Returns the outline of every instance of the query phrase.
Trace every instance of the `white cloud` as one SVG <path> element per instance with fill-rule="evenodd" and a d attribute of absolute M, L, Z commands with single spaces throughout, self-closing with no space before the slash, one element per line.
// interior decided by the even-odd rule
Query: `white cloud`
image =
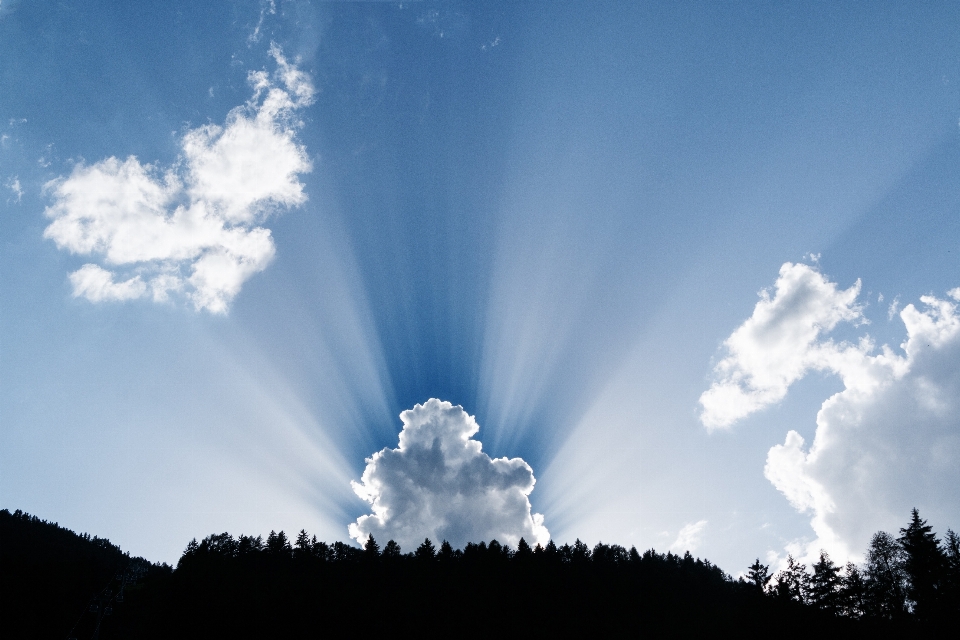
<path fill-rule="evenodd" d="M 677 553 L 692 552 L 696 550 L 700 544 L 703 531 L 707 524 L 707 520 L 701 520 L 694 523 L 690 523 L 684 526 L 680 531 L 676 539 L 670 547 L 670 551 Z"/>
<path fill-rule="evenodd" d="M 275 0 L 262 0 L 261 3 L 260 13 L 258 22 L 253 31 L 248 38 L 248 42 L 252 44 L 260 41 L 262 37 L 261 31 L 266 14 L 275 15 L 276 11 Z"/>
<path fill-rule="evenodd" d="M 434 398 L 400 414 L 403 425 L 397 449 L 384 448 L 369 458 L 360 483 L 352 482 L 355 493 L 372 505 L 372 514 L 362 516 L 349 525 L 350 536 L 362 544 L 370 534 L 382 542 L 393 539 L 410 552 L 427 537 L 437 543 L 445 539 L 460 548 L 467 542 L 494 539 L 515 546 L 522 536 L 532 544 L 548 542 L 549 536 L 541 514 L 532 514 L 528 497 L 536 483 L 531 467 L 520 458 L 491 458 L 481 450 L 481 443 L 471 437 L 480 429 L 475 419 L 458 406 Z"/>
<path fill-rule="evenodd" d="M 22 187 L 18 178 L 18 176 L 14 176 L 8 180 L 6 184 L 7 188 L 11 190 L 14 194 L 15 198 L 14 202 L 18 203 L 21 201 L 23 193 Z"/>
<path fill-rule="evenodd" d="M 803 288 L 801 308 L 835 310 L 820 314 L 826 321 L 810 322 L 808 313 L 784 313 L 768 326 L 773 335 L 793 335 L 793 348 L 775 348 L 765 353 L 757 344 L 749 345 L 755 358 L 767 357 L 767 362 L 732 363 L 727 370 L 752 372 L 758 370 L 779 383 L 773 402 L 782 398 L 787 386 L 812 368 L 830 371 L 840 376 L 845 389 L 825 400 L 817 416 L 815 437 L 809 448 L 799 433 L 788 431 L 784 443 L 770 448 L 764 473 L 796 510 L 809 514 L 816 538 L 803 547 L 809 560 L 822 548 L 839 561 L 859 558 L 873 531 L 898 528 L 915 505 L 927 516 L 948 526 L 960 516 L 960 321 L 955 303 L 932 296 L 921 296 L 922 308 L 909 304 L 899 314 L 907 333 L 898 353 L 885 345 L 878 350 L 866 335 L 856 345 L 838 344 L 823 337 L 839 320 L 859 320 L 855 297 L 839 290 L 812 268 L 802 277 L 816 286 Z M 800 289 L 785 284 L 783 275 L 798 268 L 788 264 L 783 267 L 773 302 Z M 766 318 L 761 305 L 734 336 Z M 744 396 L 756 393 L 756 385 L 747 386 L 748 373 L 732 382 L 743 387 Z M 956 301 L 960 296 L 956 288 L 947 294 Z"/>
<path fill-rule="evenodd" d="M 94 301 L 128 299 L 150 295 L 157 301 L 167 300 L 171 292 L 183 292 L 196 308 L 223 314 L 246 280 L 266 267 L 276 252 L 270 231 L 261 225 L 267 216 L 279 208 L 301 205 L 307 198 L 297 176 L 312 169 L 305 150 L 296 140 L 296 111 L 312 102 L 314 90 L 307 75 L 288 62 L 276 46 L 270 49 L 278 69 L 271 75 L 262 70 L 248 74 L 254 94 L 248 103 L 231 111 L 223 126 L 205 125 L 183 135 L 181 159 L 166 171 L 131 157 L 123 161 L 113 156 L 89 166 L 79 163 L 69 177 L 56 179 L 46 185 L 54 200 L 45 213 L 52 221 L 43 235 L 71 253 L 99 257 L 102 263 L 95 272 L 87 265 L 70 276 L 75 295 Z M 119 276 L 124 282 L 112 283 Z"/>
<path fill-rule="evenodd" d="M 70 274 L 69 278 L 73 287 L 75 297 L 84 297 L 94 302 L 109 301 L 120 301 L 138 298 L 146 292 L 147 288 L 139 275 L 124 282 L 114 282 L 114 277 L 112 273 L 94 264 L 86 264 L 80 269 Z"/>
<path fill-rule="evenodd" d="M 728 355 L 715 366 L 716 380 L 700 399 L 703 409 L 701 420 L 708 429 L 726 428 L 746 416 L 783 399 L 789 386 L 812 369 L 829 369 L 845 357 L 845 352 L 859 347 L 819 340 L 821 335 L 830 331 L 841 321 L 863 321 L 860 307 L 855 303 L 861 287 L 859 281 L 847 290 L 840 290 L 812 266 L 787 263 L 781 268 L 772 299 L 768 290 L 762 291 L 752 316 L 723 343 Z"/>
<path fill-rule="evenodd" d="M 898 294 L 891 303 L 888 308 L 888 320 L 892 320 L 899 312 L 900 297 Z"/>

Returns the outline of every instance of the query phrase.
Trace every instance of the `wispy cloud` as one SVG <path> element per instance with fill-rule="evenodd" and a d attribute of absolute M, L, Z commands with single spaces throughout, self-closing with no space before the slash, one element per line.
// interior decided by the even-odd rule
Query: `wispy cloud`
<path fill-rule="evenodd" d="M 549 536 L 541 514 L 532 514 L 528 497 L 536 484 L 531 467 L 520 458 L 491 458 L 482 451 L 480 442 L 472 438 L 479 430 L 478 423 L 460 407 L 434 399 L 400 414 L 403 425 L 397 449 L 385 448 L 369 458 L 360 483 L 352 483 L 356 494 L 371 504 L 373 513 L 362 516 L 349 526 L 349 535 L 362 544 L 371 533 L 382 542 L 392 538 L 408 550 L 428 537 L 437 543 L 445 539 L 458 547 L 472 541 L 495 539 L 515 546 L 522 536 L 532 544 L 548 542 Z"/>
<path fill-rule="evenodd" d="M 18 203 L 22 200 L 23 190 L 20 182 L 18 176 L 13 176 L 6 181 L 6 186 L 14 195 L 13 201 Z"/>
<path fill-rule="evenodd" d="M 260 12 L 258 21 L 253 31 L 248 38 L 248 42 L 252 44 L 258 42 L 262 39 L 262 30 L 265 18 L 268 15 L 276 15 L 276 7 L 275 0 L 261 0 Z"/>
<path fill-rule="evenodd" d="M 685 525 L 680 531 L 675 541 L 670 546 L 670 550 L 676 553 L 682 553 L 688 551 L 693 552 L 699 547 L 701 540 L 703 531 L 708 523 L 707 519 Z"/>
<path fill-rule="evenodd" d="M 111 156 L 92 165 L 78 164 L 70 175 L 51 181 L 44 187 L 54 200 L 45 213 L 52 221 L 43 235 L 74 254 L 98 257 L 101 264 L 87 264 L 70 276 L 75 295 L 92 301 L 121 300 L 150 296 L 156 301 L 165 301 L 173 294 L 185 295 L 196 309 L 224 314 L 246 280 L 266 267 L 276 253 L 271 234 L 261 223 L 275 210 L 302 204 L 307 199 L 298 175 L 312 169 L 304 147 L 297 142 L 295 132 L 301 124 L 295 113 L 312 102 L 315 92 L 308 76 L 290 63 L 275 45 L 270 49 L 277 70 L 251 72 L 247 78 L 255 94 L 247 103 L 231 111 L 223 126 L 210 124 L 186 132 L 181 142 L 181 158 L 166 170 L 131 157 L 123 160 Z"/>

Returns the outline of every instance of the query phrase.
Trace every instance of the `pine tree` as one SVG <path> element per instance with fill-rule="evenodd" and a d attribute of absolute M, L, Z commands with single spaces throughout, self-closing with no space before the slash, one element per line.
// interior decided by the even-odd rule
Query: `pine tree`
<path fill-rule="evenodd" d="M 378 544 L 372 535 L 370 533 L 368 539 L 364 546 L 364 559 L 368 561 L 376 561 L 380 556 L 380 549 Z"/>
<path fill-rule="evenodd" d="M 522 536 L 518 543 L 516 552 L 515 557 L 519 559 L 524 559 L 529 558 L 532 554 L 532 550 L 528 544 Z"/>
<path fill-rule="evenodd" d="M 769 567 L 760 563 L 759 558 L 757 558 L 754 564 L 748 567 L 747 578 L 748 583 L 752 585 L 758 592 L 763 593 L 766 585 L 770 578 Z"/>
<path fill-rule="evenodd" d="M 935 618 L 939 615 L 941 606 L 941 595 L 946 564 L 946 558 L 932 529 L 919 515 L 918 509 L 914 508 L 911 513 L 911 520 L 907 527 L 900 530 L 901 534 L 899 541 L 906 555 L 906 560 L 904 566 L 908 580 L 907 596 L 914 602 L 914 612 L 920 620 Z"/>
<path fill-rule="evenodd" d="M 811 604 L 829 613 L 836 614 L 839 610 L 840 568 L 836 566 L 825 551 L 821 549 L 818 562 L 813 565 L 813 573 L 809 580 L 808 585 L 809 600 Z"/>
<path fill-rule="evenodd" d="M 311 542 L 305 529 L 301 529 L 295 541 L 295 555 L 299 557 L 305 557 L 310 555 L 312 547 Z"/>
<path fill-rule="evenodd" d="M 589 547 L 578 538 L 577 538 L 571 550 L 570 557 L 572 562 L 582 563 L 591 559 L 591 552 Z"/>
<path fill-rule="evenodd" d="M 444 539 L 441 544 L 440 550 L 437 555 L 438 559 L 444 562 L 449 562 L 454 560 L 456 556 L 456 553 L 449 542 Z"/>
<path fill-rule="evenodd" d="M 415 550 L 415 557 L 421 561 L 434 561 L 436 553 L 434 545 L 427 537 L 422 544 Z"/>

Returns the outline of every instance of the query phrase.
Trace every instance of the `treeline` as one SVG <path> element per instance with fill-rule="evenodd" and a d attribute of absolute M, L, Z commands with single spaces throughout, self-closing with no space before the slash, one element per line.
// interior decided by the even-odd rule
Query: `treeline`
<path fill-rule="evenodd" d="M 340 542 L 325 543 L 302 531 L 291 540 L 283 531 L 261 536 L 218 534 L 190 542 L 175 568 L 133 559 L 105 540 L 78 535 L 23 513 L 0 512 L 4 603 L 4 637 L 82 638 L 315 638 L 348 625 L 363 633 L 408 631 L 450 635 L 475 635 L 504 632 L 651 634 L 655 637 L 681 637 L 728 632 L 741 634 L 775 632 L 780 637 L 891 633 L 921 637 L 957 620 L 957 536 L 950 530 L 941 542 L 916 511 L 898 538 L 880 532 L 873 538 L 865 565 L 837 568 L 825 553 L 809 571 L 791 557 L 785 570 L 774 575 L 758 561 L 737 580 L 705 559 L 600 543 L 591 548 L 582 542 L 532 547 L 522 539 L 514 549 L 495 540 L 468 544 L 462 549 L 426 540 L 411 551 L 370 538 L 362 548 Z M 84 568 L 86 597 L 50 591 L 78 567 L 72 559 L 94 553 L 99 573 Z M 25 601 L 34 608 L 26 619 L 20 609 Z M 18 571 L 7 571 L 16 557 Z M 56 618 L 58 633 L 49 633 Z"/>
<path fill-rule="evenodd" d="M 960 536 L 948 528 L 943 541 L 939 540 L 917 509 L 913 509 L 909 523 L 901 530 L 898 538 L 882 530 L 873 535 L 862 566 L 851 563 L 839 568 L 823 550 L 810 570 L 791 556 L 787 558 L 787 567 L 771 577 L 767 566 L 762 565 L 758 559 L 748 570 L 747 579 L 757 590 L 777 599 L 805 604 L 833 615 L 857 619 L 864 618 L 893 621 L 911 621 L 932 626 L 948 623 L 960 626 Z"/>
<path fill-rule="evenodd" d="M 316 637 L 333 625 L 352 624 L 366 632 L 390 633 L 399 630 L 467 635 L 500 633 L 509 628 L 561 634 L 654 633 L 659 637 L 699 635 L 724 631 L 762 630 L 780 625 L 822 633 L 851 628 L 857 623 L 832 616 L 800 603 L 764 597 L 744 581 L 735 580 L 711 562 L 687 554 L 660 553 L 600 543 L 591 548 L 579 540 L 571 544 L 532 547 L 522 539 L 514 549 L 495 540 L 467 544 L 462 550 L 427 540 L 408 553 L 392 540 L 381 546 L 372 536 L 361 549 L 338 541 L 329 545 L 302 531 L 292 541 L 282 532 L 260 537 L 219 534 L 189 543 L 174 572 L 161 584 L 158 580 L 140 593 L 136 611 L 128 607 L 123 634 L 132 637 Z"/>

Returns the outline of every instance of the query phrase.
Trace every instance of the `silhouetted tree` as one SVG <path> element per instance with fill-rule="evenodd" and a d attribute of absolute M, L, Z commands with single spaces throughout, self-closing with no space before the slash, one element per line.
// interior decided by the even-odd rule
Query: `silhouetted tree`
<path fill-rule="evenodd" d="M 326 562 L 333 560 L 333 553 L 331 547 L 326 543 L 322 541 L 317 541 L 315 534 L 311 540 L 311 552 L 312 556 Z"/>
<path fill-rule="evenodd" d="M 551 538 L 544 549 L 544 559 L 549 563 L 558 563 L 562 561 L 562 557 L 558 548 Z"/>
<path fill-rule="evenodd" d="M 508 561 L 513 555 L 512 551 L 507 545 L 503 545 L 495 539 L 492 539 L 487 547 L 487 558 L 490 563 L 500 563 Z"/>
<path fill-rule="evenodd" d="M 900 543 L 906 556 L 904 567 L 908 581 L 907 595 L 914 602 L 914 613 L 922 620 L 939 616 L 946 558 L 932 529 L 919 515 L 918 509 L 914 508 L 911 513 L 911 519 L 907 527 L 901 529 Z"/>
<path fill-rule="evenodd" d="M 808 582 L 809 602 L 820 609 L 832 614 L 839 613 L 840 568 L 836 566 L 825 551 L 821 550 L 818 561 L 813 565 L 813 573 Z"/>
<path fill-rule="evenodd" d="M 257 553 L 263 550 L 264 544 L 262 536 L 252 537 L 244 535 L 240 535 L 237 544 L 237 556 L 245 556 Z"/>
<path fill-rule="evenodd" d="M 372 535 L 373 534 L 369 534 L 368 539 L 364 546 L 363 552 L 364 560 L 370 562 L 374 562 L 380 558 L 380 549 L 378 544 Z"/>
<path fill-rule="evenodd" d="M 441 544 L 440 550 L 437 555 L 438 560 L 445 563 L 450 563 L 456 560 L 458 555 L 449 542 L 444 539 Z"/>
<path fill-rule="evenodd" d="M 759 558 L 757 558 L 754 564 L 748 567 L 747 580 L 758 592 L 763 592 L 767 583 L 770 579 L 769 567 L 760 563 Z"/>
<path fill-rule="evenodd" d="M 422 562 L 432 562 L 435 558 L 436 554 L 434 544 L 427 538 L 425 538 L 424 542 L 416 549 L 415 554 L 416 559 Z"/>
<path fill-rule="evenodd" d="M 302 558 L 312 555 L 312 543 L 307 533 L 304 529 L 301 529 L 296 539 L 294 552 L 295 556 Z"/>
<path fill-rule="evenodd" d="M 784 570 L 779 571 L 776 575 L 773 591 L 776 596 L 783 600 L 805 603 L 809 576 L 806 571 L 806 566 L 796 561 L 792 555 L 788 555 L 787 566 Z"/>
<path fill-rule="evenodd" d="M 888 533 L 880 531 L 873 535 L 867 553 L 867 559 L 865 572 L 866 586 L 865 613 L 872 617 L 887 619 L 898 619 L 906 615 L 906 590 L 905 553 L 899 542 Z"/>
<path fill-rule="evenodd" d="M 848 561 L 840 578 L 840 612 L 844 615 L 851 618 L 861 618 L 865 613 L 867 589 L 864 574 L 856 564 Z"/>
<path fill-rule="evenodd" d="M 619 545 L 607 545 L 599 542 L 592 551 L 591 556 L 592 562 L 599 565 L 614 566 L 619 566 L 625 564 L 629 560 L 629 555 L 626 549 Z"/>
<path fill-rule="evenodd" d="M 401 546 L 392 539 L 388 541 L 383 550 L 382 556 L 386 559 L 391 560 L 395 560 L 401 557 Z"/>
<path fill-rule="evenodd" d="M 267 551 L 275 555 L 288 555 L 292 552 L 290 543 L 286 535 L 282 530 L 278 533 L 271 531 L 266 540 L 266 547 Z"/>
<path fill-rule="evenodd" d="M 570 550 L 570 561 L 576 563 L 584 563 L 590 560 L 591 554 L 589 547 L 578 538 Z"/>
<path fill-rule="evenodd" d="M 518 543 L 517 548 L 515 555 L 516 559 L 523 561 L 529 560 L 532 556 L 533 551 L 523 537 L 521 537 Z"/>
<path fill-rule="evenodd" d="M 339 541 L 332 544 L 332 554 L 334 562 L 346 563 L 358 560 L 361 553 L 361 550 Z"/>

